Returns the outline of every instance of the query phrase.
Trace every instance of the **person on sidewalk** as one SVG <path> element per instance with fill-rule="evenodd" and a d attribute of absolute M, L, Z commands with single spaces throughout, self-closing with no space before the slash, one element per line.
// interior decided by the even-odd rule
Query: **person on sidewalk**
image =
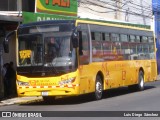
<path fill-rule="evenodd" d="M 7 64 L 7 70 L 5 76 L 5 80 L 7 84 L 7 97 L 12 97 L 16 96 L 16 73 L 13 67 L 13 62 L 9 62 L 11 63 Z"/>
<path fill-rule="evenodd" d="M 11 80 L 12 86 L 11 84 L 12 88 L 12 93 L 10 93 L 14 96 L 17 96 L 16 81 L 16 70 L 14 68 L 14 64 L 11 60 L 10 65 L 10 66 L 12 70 L 11 69 L 12 73 L 12 82 Z"/>
<path fill-rule="evenodd" d="M 6 74 L 8 74 L 7 71 L 9 67 L 9 63 L 5 63 L 3 66 L 2 73 L 3 77 L 4 91 L 4 96 L 5 98 L 9 96 L 10 92 L 9 94 L 9 86 L 10 88 L 9 83 L 7 79 L 8 79 L 8 78 Z"/>

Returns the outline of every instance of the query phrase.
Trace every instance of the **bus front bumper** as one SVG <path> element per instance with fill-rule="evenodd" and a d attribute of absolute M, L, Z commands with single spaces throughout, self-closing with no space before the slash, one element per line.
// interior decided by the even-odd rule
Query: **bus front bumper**
<path fill-rule="evenodd" d="M 27 86 L 28 87 L 24 86 L 19 86 L 17 87 L 18 95 L 18 96 L 22 97 L 27 96 L 65 96 L 74 95 L 78 95 L 79 93 L 79 85 L 68 85 L 64 86 L 53 86 L 55 87 L 51 86 L 35 86 L 37 87 Z"/>

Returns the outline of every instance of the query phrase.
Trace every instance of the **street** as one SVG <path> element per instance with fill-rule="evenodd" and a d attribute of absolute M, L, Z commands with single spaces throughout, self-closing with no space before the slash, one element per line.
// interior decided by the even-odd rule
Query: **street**
<path fill-rule="evenodd" d="M 0 107 L 0 111 L 48 111 L 160 111 L 160 102 L 159 104 L 160 97 L 159 93 L 160 89 L 160 81 L 155 81 L 157 82 L 147 83 L 145 86 L 145 90 L 140 92 L 134 92 L 129 91 L 127 87 L 116 89 L 106 91 L 105 90 L 103 99 L 98 101 L 93 101 L 90 97 L 89 95 L 80 96 L 76 97 L 71 97 L 67 98 L 59 99 L 51 103 L 45 103 L 45 102 L 41 100 L 27 103 L 10 105 L 6 106 Z M 158 118 L 158 117 L 154 119 L 152 120 L 157 120 Z"/>

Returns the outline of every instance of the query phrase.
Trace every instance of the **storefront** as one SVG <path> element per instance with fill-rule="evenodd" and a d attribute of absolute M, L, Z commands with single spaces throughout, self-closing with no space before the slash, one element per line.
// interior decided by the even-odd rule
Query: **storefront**
<path fill-rule="evenodd" d="M 10 52 L 8 53 L 4 53 L 3 50 L 3 42 L 5 35 L 6 35 L 10 32 L 14 30 L 16 30 L 16 29 L 21 22 L 22 22 L 22 18 L 20 14 L 15 12 L 16 13 L 7 12 L 3 12 L 4 15 L 0 15 L 0 64 L 1 68 L 0 77 L 0 98 L 3 98 L 4 94 L 4 89 L 3 78 L 3 74 L 2 70 L 3 68 L 3 64 L 8 63 L 11 61 L 14 63 L 14 67 L 16 68 L 16 64 L 15 49 L 15 36 L 14 36 L 10 39 L 12 39 L 14 40 L 10 40 L 9 46 L 10 48 Z"/>

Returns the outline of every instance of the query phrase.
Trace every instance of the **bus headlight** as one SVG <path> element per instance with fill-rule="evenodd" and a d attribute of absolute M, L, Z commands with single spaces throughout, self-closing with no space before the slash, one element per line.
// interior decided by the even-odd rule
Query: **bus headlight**
<path fill-rule="evenodd" d="M 29 86 L 29 82 L 27 82 L 17 81 L 17 84 L 20 86 Z"/>
<path fill-rule="evenodd" d="M 59 82 L 59 85 L 69 84 L 74 82 L 75 80 L 75 78 L 70 78 L 66 80 L 64 80 Z"/>

